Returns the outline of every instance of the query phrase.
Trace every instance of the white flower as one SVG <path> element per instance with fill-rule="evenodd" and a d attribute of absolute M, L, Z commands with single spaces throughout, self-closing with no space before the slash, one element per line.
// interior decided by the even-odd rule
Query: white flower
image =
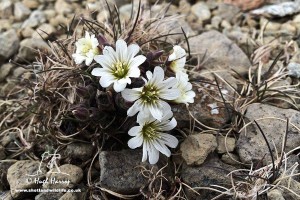
<path fill-rule="evenodd" d="M 95 37 L 95 35 L 90 35 L 87 31 L 85 34 L 85 38 L 82 38 L 78 40 L 75 44 L 76 46 L 76 53 L 72 55 L 76 64 L 80 64 L 85 61 L 85 63 L 88 67 L 91 64 L 94 58 L 94 56 L 99 54 L 99 52 L 98 45 L 99 45 L 98 41 Z"/>
<path fill-rule="evenodd" d="M 174 87 L 178 89 L 179 89 L 180 93 L 179 97 L 174 100 L 177 103 L 183 103 L 187 104 L 190 103 L 194 103 L 194 98 L 196 95 L 194 91 L 192 89 L 192 85 L 185 76 L 181 74 L 178 74 L 176 75 L 177 83 Z"/>
<path fill-rule="evenodd" d="M 146 56 L 140 55 L 136 56 L 140 49 L 137 44 L 131 44 L 127 47 L 126 41 L 119 39 L 116 43 L 116 52 L 111 46 L 106 46 L 103 50 L 103 55 L 99 55 L 95 56 L 95 61 L 100 64 L 103 68 L 94 68 L 92 71 L 92 75 L 97 76 L 101 76 L 100 81 L 100 85 L 105 88 L 109 86 L 113 83 L 113 87 L 116 92 L 123 91 L 127 84 L 131 84 L 131 76 L 136 78 L 140 76 L 140 70 L 138 67 L 146 60 Z"/>
<path fill-rule="evenodd" d="M 292 62 L 288 64 L 287 69 L 289 70 L 288 73 L 289 75 L 295 77 L 300 78 L 300 64 L 298 63 Z"/>
<path fill-rule="evenodd" d="M 135 103 L 129 108 L 127 112 L 128 116 L 132 116 L 139 112 L 139 115 L 145 115 L 145 113 L 150 113 L 156 119 L 160 121 L 162 120 L 164 110 L 171 110 L 170 105 L 161 99 L 168 100 L 172 100 L 177 99 L 180 93 L 178 89 L 172 88 L 177 82 L 176 78 L 172 77 L 164 80 L 164 70 L 160 67 L 156 66 L 154 70 L 153 74 L 149 71 L 146 72 L 146 77 L 147 75 L 148 81 L 144 78 L 145 84 L 143 87 L 139 88 L 129 89 L 125 89 L 122 93 L 123 98 L 128 101 L 135 101 Z"/>
<path fill-rule="evenodd" d="M 167 146 L 174 148 L 178 145 L 178 141 L 176 137 L 166 133 L 165 132 L 169 131 L 176 127 L 177 123 L 174 117 L 170 120 L 173 114 L 170 110 L 166 110 L 164 115 L 161 120 L 161 122 L 157 120 L 150 115 L 146 115 L 138 117 L 137 121 L 140 125 L 131 128 L 128 133 L 131 136 L 135 136 L 128 141 L 128 145 L 132 150 L 143 145 L 143 153 L 142 162 L 146 161 L 149 156 L 149 163 L 154 164 L 158 161 L 159 157 L 159 151 L 168 157 L 170 157 L 171 153 Z"/>
<path fill-rule="evenodd" d="M 173 53 L 169 55 L 168 61 L 171 61 L 170 67 L 173 72 L 178 73 L 186 73 L 186 69 L 184 68 L 186 61 L 186 51 L 182 48 L 179 46 L 177 45 L 173 47 Z"/>

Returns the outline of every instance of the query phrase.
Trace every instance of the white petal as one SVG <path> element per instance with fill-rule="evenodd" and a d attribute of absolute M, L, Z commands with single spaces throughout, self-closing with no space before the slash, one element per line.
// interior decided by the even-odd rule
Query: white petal
<path fill-rule="evenodd" d="M 164 145 L 165 144 L 160 142 L 160 141 L 155 140 L 154 142 L 153 140 L 153 144 L 155 148 L 163 154 L 167 156 L 168 157 L 170 157 L 171 153 L 169 149 Z"/>
<path fill-rule="evenodd" d="M 125 77 L 116 81 L 120 84 L 131 84 L 131 79 L 129 77 Z"/>
<path fill-rule="evenodd" d="M 91 73 L 93 76 L 102 76 L 108 73 L 107 72 L 104 68 L 94 68 Z"/>
<path fill-rule="evenodd" d="M 85 32 L 85 37 L 86 39 L 90 39 L 90 35 L 88 31 Z"/>
<path fill-rule="evenodd" d="M 102 67 L 107 68 L 112 68 L 112 63 L 113 65 L 111 58 L 105 55 L 96 55 L 94 58 L 94 60 L 102 66 Z"/>
<path fill-rule="evenodd" d="M 135 55 L 139 52 L 140 48 L 137 44 L 130 44 L 128 47 L 128 53 L 127 51 L 128 55 L 128 60 L 132 59 Z"/>
<path fill-rule="evenodd" d="M 175 137 L 169 134 L 163 133 L 161 133 L 161 137 L 160 140 L 161 140 L 168 146 L 172 148 L 176 148 L 178 144 L 178 139 Z"/>
<path fill-rule="evenodd" d="M 157 105 L 151 105 L 150 104 L 149 109 L 153 117 L 159 121 L 161 121 L 162 117 L 163 117 L 163 113 Z"/>
<path fill-rule="evenodd" d="M 156 120 L 157 119 L 153 118 L 149 110 L 150 109 L 145 109 L 143 107 L 137 116 L 137 123 L 139 123 L 141 125 L 149 124 L 150 123 Z"/>
<path fill-rule="evenodd" d="M 160 67 L 158 66 L 154 68 L 153 77 L 153 83 L 154 83 L 158 84 L 162 82 L 164 78 L 164 70 Z"/>
<path fill-rule="evenodd" d="M 149 144 L 148 147 L 149 163 L 152 164 L 156 164 L 158 162 L 159 158 L 159 151 L 155 148 L 153 144 Z"/>
<path fill-rule="evenodd" d="M 116 92 L 120 92 L 124 90 L 127 84 L 128 83 L 121 83 L 117 81 L 115 81 L 113 87 Z"/>
<path fill-rule="evenodd" d="M 100 85 L 105 88 L 111 85 L 114 81 L 114 77 L 106 74 L 107 75 L 102 76 L 100 79 Z"/>
<path fill-rule="evenodd" d="M 142 128 L 141 126 L 135 126 L 131 128 L 128 133 L 130 136 L 137 136 L 140 132 Z"/>
<path fill-rule="evenodd" d="M 159 125 L 159 130 L 162 131 L 169 131 L 173 129 L 177 126 L 177 122 L 175 118 L 171 118 L 173 119 L 171 121 L 164 124 L 160 126 Z"/>
<path fill-rule="evenodd" d="M 163 114 L 168 113 L 166 112 L 171 112 L 172 114 L 171 107 L 167 102 L 166 102 L 162 100 L 158 100 L 157 104 L 158 104 L 160 109 L 162 110 Z"/>
<path fill-rule="evenodd" d="M 116 52 L 118 56 L 119 60 L 124 61 L 125 61 L 126 57 L 125 59 L 125 55 L 127 55 L 127 45 L 125 41 L 121 39 L 119 39 L 118 41 L 117 39 L 116 46 Z"/>
<path fill-rule="evenodd" d="M 133 89 L 124 89 L 121 94 L 123 98 L 127 101 L 131 101 L 132 102 L 138 99 L 139 97 L 140 99 L 140 91 Z"/>
<path fill-rule="evenodd" d="M 85 63 L 88 67 L 92 62 L 93 60 L 93 57 L 87 57 Z"/>
<path fill-rule="evenodd" d="M 173 100 L 179 97 L 180 93 L 181 92 L 177 89 L 166 89 L 168 90 L 164 90 L 159 93 L 159 97 L 163 99 L 169 100 Z"/>
<path fill-rule="evenodd" d="M 128 146 L 132 149 L 134 149 L 141 146 L 143 142 L 143 140 L 141 136 L 137 136 L 133 138 L 131 138 L 128 142 Z"/>
<path fill-rule="evenodd" d="M 116 52 L 115 51 L 111 46 L 105 46 L 103 50 L 103 55 L 108 56 L 109 56 L 110 60 L 112 60 L 112 63 L 116 63 L 118 61 Z"/>
<path fill-rule="evenodd" d="M 135 77 L 136 78 L 140 77 L 140 69 L 137 67 L 133 67 L 135 68 L 130 68 L 129 73 L 128 71 L 128 76 L 131 77 Z"/>
<path fill-rule="evenodd" d="M 132 59 L 131 60 L 129 64 L 130 69 L 131 68 L 135 68 L 139 66 L 143 63 L 145 62 L 146 58 L 146 57 L 142 55 L 138 55 L 140 56 L 137 56 Z"/>
<path fill-rule="evenodd" d="M 143 148 L 143 153 L 142 162 L 145 162 L 146 161 L 148 156 L 146 155 L 148 154 L 147 147 L 148 143 L 146 143 L 148 142 L 144 143 Z"/>
<path fill-rule="evenodd" d="M 163 112 L 163 116 L 162 121 L 165 121 L 170 119 L 173 115 L 173 113 L 170 107 L 171 106 L 163 106 L 162 108 Z M 169 104 L 165 102 L 165 103 L 169 105 Z M 160 106 L 162 106 L 161 103 Z"/>
<path fill-rule="evenodd" d="M 72 56 L 76 64 L 81 64 L 86 58 L 86 57 L 79 54 L 72 54 Z"/>
<path fill-rule="evenodd" d="M 142 101 L 138 100 L 127 110 L 127 114 L 128 116 L 132 116 L 135 115 L 139 110 L 140 112 L 141 106 L 141 102 Z"/>
<path fill-rule="evenodd" d="M 175 77 L 171 77 L 163 81 L 163 85 L 162 88 L 166 88 L 164 89 L 169 88 L 170 88 L 177 84 L 177 79 Z"/>
<path fill-rule="evenodd" d="M 151 71 L 147 71 L 146 74 L 147 79 L 150 80 L 151 80 L 153 75 Z"/>

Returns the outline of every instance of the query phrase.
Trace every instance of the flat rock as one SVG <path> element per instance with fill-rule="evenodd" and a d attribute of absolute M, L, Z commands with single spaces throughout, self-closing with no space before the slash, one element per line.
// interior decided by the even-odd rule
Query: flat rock
<path fill-rule="evenodd" d="M 268 105 L 258 103 L 254 103 L 247 108 L 247 112 L 245 116 L 249 121 L 257 120 L 257 122 L 262 129 L 266 137 L 270 144 L 271 150 L 275 153 L 274 143 L 277 149 L 278 153 L 281 153 L 281 149 L 284 135 L 286 128 L 286 119 L 289 118 L 290 123 L 294 124 L 299 130 L 300 126 L 300 112 L 292 109 L 284 109 Z M 269 152 L 265 141 L 257 126 L 253 124 L 251 124 L 241 133 L 237 142 L 237 151 L 241 160 L 242 161 L 248 163 L 252 161 L 258 161 L 262 159 L 266 156 L 265 159 L 270 160 Z M 300 142 L 300 134 L 298 130 L 291 125 L 289 125 L 289 130 L 287 135 L 286 152 L 287 152 L 299 146 Z M 276 118 L 282 119 L 280 120 L 274 118 Z M 263 118 L 263 120 L 258 120 Z"/>
<path fill-rule="evenodd" d="M 69 2 L 68 4 L 65 0 L 57 0 L 55 3 L 55 11 L 59 14 L 65 15 L 69 13 L 72 13 L 73 12 L 72 5 L 71 6 Z"/>
<path fill-rule="evenodd" d="M 228 70 L 233 69 L 242 75 L 247 74 L 249 68 L 251 64 L 247 56 L 234 42 L 229 39 L 224 35 L 217 31 L 212 30 L 191 38 L 189 40 L 190 48 L 192 53 L 200 54 L 200 58 L 205 56 L 206 62 L 204 63 L 205 69 L 212 71 L 218 67 L 222 67 L 223 71 L 230 71 Z"/>
<path fill-rule="evenodd" d="M 10 18 L 11 15 L 12 17 L 13 13 L 13 4 L 11 0 L 2 0 L 0 3 L 0 18 L 2 19 L 6 19 Z"/>
<path fill-rule="evenodd" d="M 29 27 L 34 28 L 45 22 L 46 20 L 45 14 L 41 11 L 40 10 L 36 10 L 32 12 L 27 20 L 26 19 L 22 25 L 22 28 Z"/>
<path fill-rule="evenodd" d="M 23 0 L 22 3 L 27 7 L 31 9 L 35 9 L 39 7 L 40 3 L 39 0 Z"/>
<path fill-rule="evenodd" d="M 25 19 L 31 14 L 31 10 L 27 7 L 21 2 L 16 2 L 14 5 L 14 15 L 16 20 L 21 21 Z"/>
<path fill-rule="evenodd" d="M 5 63 L 7 64 L 3 64 L 0 68 L 0 82 L 4 81 L 7 76 L 8 76 L 10 72 L 13 67 L 14 66 L 10 63 Z"/>
<path fill-rule="evenodd" d="M 3 191 L 9 189 L 9 184 L 7 178 L 7 174 L 8 168 L 12 165 L 18 161 L 16 160 L 0 160 L 0 191 Z"/>
<path fill-rule="evenodd" d="M 235 149 L 235 145 L 236 141 L 235 138 L 227 137 L 227 138 L 223 136 L 217 136 L 217 141 L 218 145 L 217 150 L 218 153 L 223 154 L 221 153 L 231 152 Z"/>
<path fill-rule="evenodd" d="M 176 126 L 180 128 L 189 127 L 191 120 L 193 120 L 190 115 L 189 112 L 200 122 L 206 126 L 215 128 L 219 128 L 223 126 L 228 120 L 230 116 L 230 110 L 227 110 L 222 102 L 216 101 L 216 99 L 222 99 L 217 86 L 214 83 L 210 84 L 202 82 L 196 82 L 194 86 L 193 85 L 193 90 L 196 94 L 193 104 L 189 104 L 188 111 L 185 105 L 181 104 L 176 104 L 172 105 L 172 109 L 174 116 L 176 119 L 178 124 Z M 223 97 L 228 101 L 232 100 L 233 96 L 232 89 L 226 89 L 225 85 L 220 83 L 220 87 Z M 205 80 L 205 82 L 210 82 L 210 80 Z"/>
<path fill-rule="evenodd" d="M 45 177 L 47 170 L 46 166 L 38 161 L 24 160 L 17 162 L 8 168 L 7 179 L 9 183 L 11 191 L 11 194 L 13 198 L 18 198 L 22 195 L 24 195 L 24 193 L 20 193 L 17 189 L 26 189 L 37 188 L 41 186 L 34 181 L 35 179 L 39 180 L 43 180 Z"/>
<path fill-rule="evenodd" d="M 105 151 L 101 152 L 99 156 L 100 162 L 101 173 L 100 178 L 100 186 L 106 189 L 108 189 L 121 194 L 134 194 L 138 193 L 140 189 L 148 183 L 148 179 L 144 177 L 141 173 L 141 169 L 143 169 L 138 166 L 148 169 L 152 169 L 153 173 L 155 173 L 162 167 L 167 163 L 165 162 L 163 163 L 162 155 L 160 155 L 160 159 L 158 163 L 154 165 L 151 165 L 146 162 L 141 162 L 142 158 L 142 151 L 138 150 L 124 150 L 119 152 Z M 169 168 L 167 167 L 163 171 L 164 174 L 164 171 Z"/>
<path fill-rule="evenodd" d="M 28 38 L 23 40 L 22 40 L 20 44 L 20 48 L 18 53 L 17 56 L 17 60 L 21 62 L 24 62 L 24 60 L 30 61 L 34 61 L 36 56 L 38 55 L 38 50 L 45 52 L 46 51 L 50 52 L 51 51 L 49 46 L 48 46 L 46 42 L 45 43 L 42 39 L 38 39 Z"/>
<path fill-rule="evenodd" d="M 43 186 L 43 188 L 51 188 L 62 189 L 73 188 L 82 180 L 83 176 L 83 171 L 80 167 L 73 165 L 69 164 L 66 164 L 59 166 L 59 170 L 54 168 L 54 169 L 48 172 L 47 171 L 46 180 L 47 181 Z"/>
<path fill-rule="evenodd" d="M 0 35 L 0 63 L 2 63 L 13 55 L 17 52 L 20 45 L 20 42 L 17 34 L 15 30 L 11 29 L 1 34 Z"/>
<path fill-rule="evenodd" d="M 207 20 L 211 18 L 211 13 L 209 8 L 206 3 L 202 2 L 198 2 L 192 6 L 191 9 L 192 13 L 196 15 L 198 19 L 198 20 L 203 21 Z"/>
<path fill-rule="evenodd" d="M 42 192 L 44 193 L 39 193 L 39 194 L 35 196 L 35 200 L 50 200 L 57 199 L 57 200 L 61 198 L 63 195 L 63 193 L 53 192 L 54 193 L 46 192 Z"/>
<path fill-rule="evenodd" d="M 49 35 L 53 34 L 55 32 L 55 28 L 51 25 L 46 23 L 41 25 L 37 28 L 36 33 L 35 31 L 32 35 L 32 38 L 44 39 L 48 39 Z"/>
<path fill-rule="evenodd" d="M 187 165 L 201 165 L 205 160 L 209 154 L 215 150 L 217 146 L 217 142 L 216 137 L 212 134 L 203 134 L 199 133 L 197 134 L 189 135 L 182 143 L 180 147 L 182 154 L 183 159 L 186 161 Z"/>
<path fill-rule="evenodd" d="M 94 150 L 93 146 L 90 145 L 92 144 L 80 143 L 74 143 L 67 145 L 66 149 L 63 152 L 64 155 L 70 158 L 77 159 L 82 160 L 80 161 L 85 161 L 89 159 L 93 156 L 93 150 Z"/>
<path fill-rule="evenodd" d="M 282 194 L 282 193 L 283 192 L 278 189 L 274 189 L 270 191 L 268 193 L 267 191 L 267 196 L 269 200 L 285 200 L 285 199 Z"/>
<path fill-rule="evenodd" d="M 198 187 L 208 187 L 212 185 L 216 185 L 223 186 L 227 187 L 231 185 L 230 178 L 226 175 L 237 168 L 226 164 L 220 161 L 217 156 L 210 156 L 203 165 L 195 167 L 188 166 L 184 165 L 182 169 L 182 173 L 181 175 L 183 182 L 190 186 L 191 188 Z M 209 200 L 218 195 L 219 193 L 212 192 L 211 190 L 196 190 L 201 194 L 199 195 L 186 188 L 185 193 L 186 191 L 187 199 L 194 200 Z"/>

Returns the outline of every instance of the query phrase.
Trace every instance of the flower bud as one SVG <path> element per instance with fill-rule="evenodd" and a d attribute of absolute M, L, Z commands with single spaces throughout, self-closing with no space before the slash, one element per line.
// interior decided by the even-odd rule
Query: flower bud
<path fill-rule="evenodd" d="M 106 38 L 102 35 L 99 34 L 97 37 L 97 39 L 100 45 L 107 46 L 109 45 L 109 43 Z"/>
<path fill-rule="evenodd" d="M 76 109 L 72 111 L 72 113 L 75 117 L 77 119 L 81 121 L 85 121 L 89 119 L 90 115 L 89 111 L 87 111 L 89 110 L 83 107 L 77 107 Z"/>

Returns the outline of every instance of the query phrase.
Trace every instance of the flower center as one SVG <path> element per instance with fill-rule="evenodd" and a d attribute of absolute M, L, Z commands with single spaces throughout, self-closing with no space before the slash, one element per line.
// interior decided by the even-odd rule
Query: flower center
<path fill-rule="evenodd" d="M 142 133 L 143 139 L 147 141 L 151 141 L 159 137 L 159 134 L 156 130 L 156 128 L 154 124 L 152 123 L 144 125 L 142 129 Z"/>
<path fill-rule="evenodd" d="M 83 45 L 82 52 L 85 56 L 90 50 L 91 48 L 92 50 L 92 46 L 91 43 L 86 43 Z"/>
<path fill-rule="evenodd" d="M 125 77 L 126 77 L 127 73 L 128 75 L 129 68 L 127 64 L 123 62 L 118 61 L 118 62 L 113 65 L 113 74 L 117 79 L 121 79 Z"/>
<path fill-rule="evenodd" d="M 142 99 L 143 103 L 147 103 L 151 104 L 156 102 L 159 98 L 158 93 L 159 95 L 159 93 L 158 89 L 154 86 L 150 85 L 145 85 L 142 91 L 141 96 L 141 101 Z"/>

